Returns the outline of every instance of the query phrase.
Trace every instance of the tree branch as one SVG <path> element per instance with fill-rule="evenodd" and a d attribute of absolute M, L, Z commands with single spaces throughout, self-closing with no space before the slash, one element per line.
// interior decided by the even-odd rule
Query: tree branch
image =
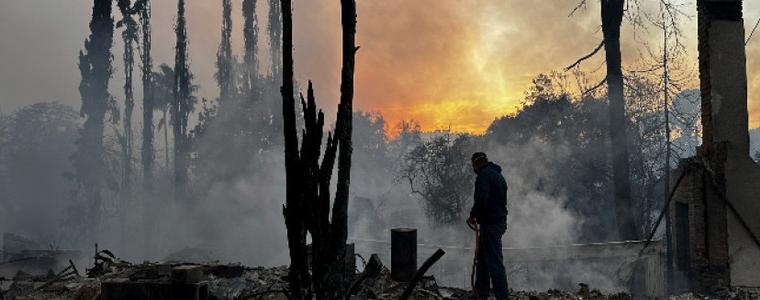
<path fill-rule="evenodd" d="M 572 17 L 574 14 L 575 13 L 582 8 L 585 8 L 586 4 L 586 0 L 581 0 L 574 8 L 570 13 L 568 16 L 568 17 Z"/>
<path fill-rule="evenodd" d="M 607 77 L 605 76 L 601 81 L 592 87 L 583 92 L 583 94 L 584 96 L 592 92 L 593 92 L 602 86 L 606 83 Z"/>
<path fill-rule="evenodd" d="M 602 40 L 598 46 L 590 53 L 578 59 L 577 61 L 565 68 L 565 72 L 577 66 L 583 62 L 584 61 L 592 57 L 598 53 L 602 48 L 604 45 L 604 40 Z"/>
<path fill-rule="evenodd" d="M 760 18 L 758 18 L 758 19 L 752 30 L 749 35 L 745 42 L 745 46 L 747 45 L 752 38 L 756 30 L 760 24 Z"/>

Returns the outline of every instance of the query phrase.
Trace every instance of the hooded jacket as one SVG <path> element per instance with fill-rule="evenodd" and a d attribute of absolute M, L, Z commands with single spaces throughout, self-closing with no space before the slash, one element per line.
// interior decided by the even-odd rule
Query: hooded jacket
<path fill-rule="evenodd" d="M 508 187 L 506 181 L 501 173 L 502 169 L 499 165 L 489 162 L 476 171 L 477 175 L 474 192 L 474 203 L 469 216 L 476 218 L 479 224 L 496 224 L 506 222 L 507 210 L 507 193 Z"/>

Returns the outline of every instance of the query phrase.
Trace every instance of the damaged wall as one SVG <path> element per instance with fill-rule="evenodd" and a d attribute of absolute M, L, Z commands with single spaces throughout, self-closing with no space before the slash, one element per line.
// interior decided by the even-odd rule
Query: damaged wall
<path fill-rule="evenodd" d="M 760 286 L 760 248 L 755 244 L 750 235 L 760 232 L 760 190 L 760 169 L 750 157 L 748 127 L 746 57 L 744 43 L 745 34 L 742 12 L 742 0 L 705 0 L 698 3 L 699 23 L 700 75 L 702 91 L 704 140 L 708 151 L 714 150 L 721 144 L 725 144 L 725 160 L 724 169 L 726 197 L 736 209 L 738 216 L 727 210 L 728 241 L 730 266 L 731 284 L 738 286 Z M 750 233 L 740 224 L 740 218 L 746 222 Z M 704 118 L 705 114 L 709 114 L 710 118 Z"/>
<path fill-rule="evenodd" d="M 703 142 L 696 157 L 683 163 L 680 172 L 686 172 L 684 182 L 680 185 L 670 211 L 673 219 L 676 260 L 676 266 L 688 280 L 690 289 L 708 291 L 725 285 L 760 287 L 760 246 L 757 242 L 757 235 L 760 231 L 760 187 L 760 168 L 750 157 L 748 126 L 746 61 L 743 20 L 741 0 L 699 0 L 698 4 L 699 60 L 702 108 Z"/>

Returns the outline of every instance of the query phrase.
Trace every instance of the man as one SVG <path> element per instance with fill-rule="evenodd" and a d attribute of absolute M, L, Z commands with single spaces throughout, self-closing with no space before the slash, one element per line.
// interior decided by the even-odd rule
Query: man
<path fill-rule="evenodd" d="M 508 291 L 506 274 L 503 262 L 501 237 L 506 232 L 507 203 L 507 184 L 501 173 L 501 167 L 487 160 L 486 153 L 478 152 L 473 154 L 471 159 L 473 170 L 478 174 L 475 183 L 474 204 L 467 222 L 472 225 L 479 224 L 480 238 L 478 247 L 476 271 L 475 289 L 480 299 L 487 299 L 489 295 L 489 279 L 497 299 L 508 299 Z"/>

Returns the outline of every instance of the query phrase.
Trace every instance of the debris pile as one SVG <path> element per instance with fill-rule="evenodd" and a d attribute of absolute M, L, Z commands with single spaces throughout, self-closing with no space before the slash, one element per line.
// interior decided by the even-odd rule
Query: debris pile
<path fill-rule="evenodd" d="M 0 249 L 0 277 L 13 277 L 20 271 L 31 274 L 44 274 L 49 270 L 59 270 L 70 265 L 71 260 L 77 260 L 80 256 L 80 252 L 76 250 L 68 250 L 58 249 L 52 245 L 44 246 L 38 242 L 16 234 L 5 232 L 3 234 L 2 249 Z"/>
<path fill-rule="evenodd" d="M 32 275 L 21 271 L 9 281 L 3 282 L 3 288 L 0 292 L 0 300 L 20 299 L 28 300 L 57 299 L 88 300 L 99 299 L 100 291 L 100 281 L 96 279 L 82 277 L 75 274 L 60 276 L 68 271 L 64 270 L 57 275 L 50 272 L 46 275 Z"/>
<path fill-rule="evenodd" d="M 287 299 L 287 292 L 288 284 L 286 280 L 288 272 L 287 266 L 282 266 L 274 268 L 249 268 L 237 265 L 218 265 L 206 267 L 206 272 L 208 279 L 210 299 Z"/>
<path fill-rule="evenodd" d="M 368 279 L 359 290 L 353 299 L 400 299 L 403 292 L 406 287 L 407 283 L 397 282 L 392 280 L 390 270 L 384 267 L 376 278 Z M 432 299 L 471 299 L 470 292 L 462 289 L 442 287 L 438 286 L 433 276 L 424 276 L 416 286 L 410 298 L 419 300 Z"/>
<path fill-rule="evenodd" d="M 744 300 L 753 300 L 760 299 L 760 289 L 754 288 L 732 288 L 718 292 L 713 296 L 707 296 L 698 294 L 690 293 L 683 294 L 678 296 L 673 296 L 669 298 L 672 300 L 706 300 L 721 299 Z"/>
<path fill-rule="evenodd" d="M 133 264 L 118 258 L 109 250 L 98 250 L 96 245 L 93 266 L 81 275 L 72 261 L 58 273 L 49 270 L 44 275 L 34 275 L 20 270 L 10 279 L 0 277 L 0 300 L 17 299 L 37 300 L 38 299 L 85 300 L 106 299 L 110 300 L 131 299 L 186 299 L 190 300 L 219 299 L 286 299 L 288 267 L 284 266 L 272 268 L 251 268 L 236 264 L 181 262 L 174 261 L 154 263 Z"/>
<path fill-rule="evenodd" d="M 574 299 L 609 300 L 627 300 L 634 299 L 628 294 L 622 293 L 610 295 L 606 295 L 599 291 L 591 289 L 585 284 L 580 284 L 580 289 L 575 293 L 556 290 L 549 290 L 545 292 L 527 291 L 518 291 L 510 290 L 510 299 L 523 300 L 566 300 Z M 391 279 L 390 271 L 384 267 L 376 278 L 368 279 L 353 299 L 400 299 L 407 283 L 396 282 Z M 410 299 L 425 300 L 468 299 L 476 299 L 471 291 L 457 288 L 445 287 L 439 286 L 433 276 L 424 276 L 415 288 L 411 295 Z"/>
<path fill-rule="evenodd" d="M 118 259 L 110 251 L 102 250 L 97 252 L 94 266 L 81 275 L 72 262 L 58 273 L 51 271 L 43 275 L 34 275 L 20 271 L 9 280 L 0 279 L 0 300 L 20 299 L 29 300 L 47 299 L 76 300 L 163 299 L 288 299 L 287 266 L 270 268 L 256 267 L 252 268 L 237 264 L 172 262 L 133 264 Z M 417 280 L 409 283 L 394 281 L 388 268 L 383 265 L 377 255 L 372 255 L 364 266 L 363 271 L 352 276 L 347 299 L 403 299 L 408 289 L 408 299 L 427 300 L 462 299 L 475 299 L 469 290 L 439 286 L 433 276 L 422 276 Z M 634 299 L 631 295 L 623 293 L 605 295 L 601 292 L 581 283 L 576 293 L 550 289 L 544 292 L 510 290 L 511 299 L 524 300 L 554 300 L 577 299 L 622 300 Z M 751 299 L 760 299 L 760 292 L 736 289 L 724 292 L 718 299 L 690 294 L 670 297 L 674 300 Z"/>

